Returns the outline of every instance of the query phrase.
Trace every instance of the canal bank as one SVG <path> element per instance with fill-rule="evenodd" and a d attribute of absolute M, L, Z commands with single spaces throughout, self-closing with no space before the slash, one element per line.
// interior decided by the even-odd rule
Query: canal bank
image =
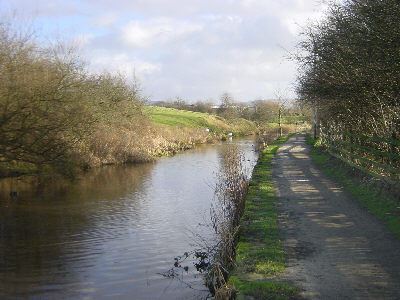
<path fill-rule="evenodd" d="M 237 291 L 237 299 L 287 299 L 292 297 L 297 294 L 297 289 L 283 282 L 279 282 L 276 277 L 285 270 L 285 255 L 281 245 L 278 232 L 277 217 L 277 210 L 276 197 L 271 172 L 271 163 L 272 159 L 277 152 L 280 145 L 287 141 L 293 135 L 289 135 L 278 140 L 261 152 L 257 164 L 254 169 L 252 178 L 246 200 L 246 209 L 241 221 L 241 230 L 239 242 L 237 248 L 236 263 L 236 267 L 229 278 L 228 285 Z"/>

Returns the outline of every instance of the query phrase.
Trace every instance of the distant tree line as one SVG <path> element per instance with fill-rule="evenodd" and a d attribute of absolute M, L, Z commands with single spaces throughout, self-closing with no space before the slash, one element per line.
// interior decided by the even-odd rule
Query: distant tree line
<path fill-rule="evenodd" d="M 322 126 L 360 134 L 399 138 L 400 122 L 400 2 L 396 0 L 347 0 L 340 4 L 331 4 L 326 18 L 318 24 L 308 27 L 299 46 L 299 51 L 296 58 L 299 64 L 299 71 L 297 91 L 301 102 L 313 105 L 318 109 L 318 115 Z"/>

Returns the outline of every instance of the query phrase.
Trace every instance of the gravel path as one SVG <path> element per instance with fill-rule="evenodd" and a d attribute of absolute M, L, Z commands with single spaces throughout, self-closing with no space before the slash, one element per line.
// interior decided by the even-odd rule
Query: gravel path
<path fill-rule="evenodd" d="M 320 172 L 312 162 L 309 156 L 309 147 L 305 143 L 305 135 L 296 135 L 283 144 L 273 161 L 273 176 L 278 192 L 279 225 L 281 232 L 281 239 L 288 257 L 288 269 L 282 277 L 301 289 L 301 298 L 310 299 L 400 299 L 400 244 L 381 223 L 353 200 L 338 186 Z"/>

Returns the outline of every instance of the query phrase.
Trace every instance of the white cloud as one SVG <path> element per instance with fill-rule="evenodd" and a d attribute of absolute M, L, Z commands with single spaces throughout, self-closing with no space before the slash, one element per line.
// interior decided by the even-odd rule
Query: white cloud
<path fill-rule="evenodd" d="M 161 66 L 150 62 L 139 59 L 135 57 L 132 57 L 125 53 L 121 53 L 113 55 L 109 53 L 96 53 L 92 55 L 91 66 L 94 71 L 101 72 L 104 70 L 107 70 L 113 73 L 121 73 L 127 76 L 127 77 L 131 77 L 134 73 L 140 77 L 145 77 L 161 70 Z"/>
<path fill-rule="evenodd" d="M 315 4 L 311 6 L 305 4 L 305 1 L 297 1 L 302 5 L 299 5 L 299 10 L 293 11 L 289 11 L 281 16 L 282 23 L 289 31 L 293 36 L 298 36 L 305 26 L 311 23 L 322 19 L 327 6 L 323 4 L 316 6 Z"/>
<path fill-rule="evenodd" d="M 321 19 L 323 7 L 322 0 L 123 0 L 56 0 L 52 1 L 2 0 L 29 11 L 37 14 L 47 30 L 54 28 L 67 31 L 73 26 L 74 37 L 79 41 L 93 69 L 97 71 L 106 70 L 131 74 L 135 71 L 141 82 L 147 95 L 158 101 L 179 96 L 192 101 L 211 98 L 217 99 L 223 91 L 231 91 L 236 99 L 251 100 L 259 97 L 268 98 L 274 97 L 276 89 L 290 90 L 295 78 L 295 64 L 285 59 L 286 53 L 284 49 L 291 51 L 296 43 L 302 25 L 309 19 Z"/>
<path fill-rule="evenodd" d="M 119 15 L 115 13 L 108 13 L 94 18 L 92 21 L 93 24 L 100 27 L 109 27 L 115 25 L 115 24 L 119 18 Z"/>
<path fill-rule="evenodd" d="M 167 18 L 157 18 L 144 21 L 131 21 L 122 28 L 122 39 L 130 46 L 136 48 L 145 48 L 150 47 L 156 44 L 165 44 L 170 42 L 174 42 L 178 39 L 199 31 L 203 28 L 197 24 L 185 21 L 177 21 Z"/>

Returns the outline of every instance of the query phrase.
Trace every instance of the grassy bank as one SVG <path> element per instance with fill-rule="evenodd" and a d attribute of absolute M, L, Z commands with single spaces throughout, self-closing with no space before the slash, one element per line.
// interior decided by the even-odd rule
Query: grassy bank
<path fill-rule="evenodd" d="M 245 119 L 237 118 L 232 120 L 228 120 L 216 115 L 204 113 L 181 110 L 170 108 L 151 106 L 143 106 L 143 112 L 150 120 L 156 124 L 176 127 L 186 127 L 202 129 L 208 128 L 211 133 L 224 134 L 230 132 L 240 136 L 254 133 L 256 128 L 254 123 Z"/>
<path fill-rule="evenodd" d="M 391 189 L 395 191 L 395 187 L 386 186 L 377 188 L 377 180 L 346 164 L 338 159 L 333 157 L 323 150 L 318 141 L 313 140 L 310 136 L 307 136 L 307 143 L 312 145 L 311 156 L 314 162 L 321 167 L 324 172 L 338 183 L 343 186 L 346 191 L 363 206 L 366 208 L 379 219 L 383 221 L 392 233 L 398 238 L 400 238 L 400 209 L 399 196 L 397 192 L 387 193 Z"/>
<path fill-rule="evenodd" d="M 261 153 L 257 164 L 253 171 L 253 175 L 248 194 L 246 198 L 246 207 L 244 215 L 241 220 L 241 227 L 240 240 L 237 247 L 236 266 L 230 277 L 228 284 L 238 291 L 238 299 L 288 299 L 297 294 L 297 290 L 286 283 L 277 281 L 276 276 L 280 274 L 285 268 L 285 256 L 281 246 L 278 233 L 277 220 L 276 197 L 271 175 L 270 166 L 272 159 L 277 152 L 280 145 L 287 141 L 291 134 L 277 141 L 265 149 Z"/>
<path fill-rule="evenodd" d="M 152 157 L 173 155 L 177 152 L 191 148 L 198 144 L 208 143 L 226 139 L 228 137 L 228 133 L 232 132 L 235 136 L 240 136 L 254 134 L 256 128 L 253 122 L 242 119 L 227 120 L 216 115 L 175 109 L 162 107 L 148 106 L 143 106 L 142 109 L 143 116 L 151 122 L 151 129 L 146 136 L 147 155 Z"/>

